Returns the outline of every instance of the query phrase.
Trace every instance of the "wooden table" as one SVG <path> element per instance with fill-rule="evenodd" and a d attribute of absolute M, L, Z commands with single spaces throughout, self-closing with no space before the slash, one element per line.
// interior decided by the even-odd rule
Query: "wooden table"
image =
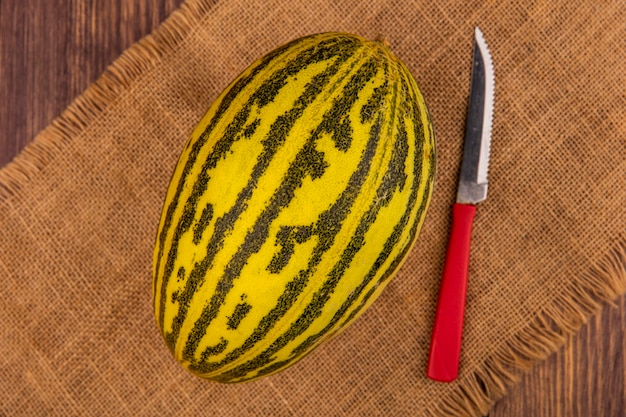
<path fill-rule="evenodd" d="M 0 167 L 5 165 L 18 153 L 76 97 L 82 93 L 125 49 L 150 32 L 181 4 L 181 0 L 0 0 L 0 130 Z M 511 388 L 509 394 L 498 402 L 489 413 L 490 417 L 534 416 L 539 417 L 572 416 L 615 417 L 626 416 L 625 352 L 626 348 L 626 296 L 617 301 L 617 307 L 607 306 L 561 349 L 521 378 L 521 382 Z"/>

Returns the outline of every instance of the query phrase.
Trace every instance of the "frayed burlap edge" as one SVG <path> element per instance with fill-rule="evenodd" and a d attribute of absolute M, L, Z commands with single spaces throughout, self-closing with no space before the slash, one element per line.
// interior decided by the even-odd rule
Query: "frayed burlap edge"
<path fill-rule="evenodd" d="M 180 8 L 171 14 L 154 32 L 137 42 L 129 48 L 91 85 L 69 105 L 67 109 L 42 131 L 8 164 L 0 170 L 0 202 L 13 195 L 31 180 L 62 152 L 65 146 L 85 131 L 92 121 L 96 119 L 129 88 L 131 84 L 148 70 L 154 67 L 180 44 L 215 4 L 218 0 L 191 0 L 183 3 Z"/>
<path fill-rule="evenodd" d="M 536 363 L 545 359 L 560 348 L 570 336 L 574 335 L 591 316 L 599 312 L 604 303 L 611 303 L 618 297 L 626 292 L 626 238 L 622 238 L 611 251 L 585 273 L 573 278 L 571 282 L 557 298 L 539 313 L 533 322 L 500 347 L 477 369 L 462 379 L 455 390 L 428 413 L 433 416 L 461 416 L 474 417 L 486 414 L 496 400 L 504 396 L 508 388 L 519 380 L 522 371 L 527 371 Z"/>
<path fill-rule="evenodd" d="M 612 301 L 626 291 L 626 238 L 623 238 L 598 264 L 586 273 L 574 278 L 568 288 L 536 317 L 534 321 L 511 340 L 505 343 L 476 370 L 461 380 L 455 390 L 435 407 L 426 411 L 433 416 L 478 416 L 486 414 L 494 402 L 505 394 L 508 387 L 518 381 L 520 373 L 554 352 L 587 321 L 590 316 L 598 312 L 603 304 Z M 14 195 L 62 152 L 65 146 L 85 131 L 92 121 L 96 119 L 129 88 L 130 84 L 156 65 L 179 45 L 217 2 L 217 0 L 188 0 L 152 33 L 129 48 L 79 97 L 17 156 L 0 171 L 0 202 Z"/>

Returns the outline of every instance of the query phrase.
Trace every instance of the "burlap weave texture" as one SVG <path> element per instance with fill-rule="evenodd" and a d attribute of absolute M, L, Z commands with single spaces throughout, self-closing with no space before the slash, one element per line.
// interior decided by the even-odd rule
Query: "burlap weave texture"
<path fill-rule="evenodd" d="M 190 0 L 154 34 L 129 50 L 13 163 L 0 171 L 0 315 L 4 318 L 0 333 L 0 415 L 89 415 L 328 416 L 481 415 L 514 379 L 515 371 L 549 354 L 604 301 L 612 299 L 626 290 L 626 60 L 626 6 L 621 1 L 435 2 L 221 1 Z M 151 255 L 163 198 L 175 161 L 195 124 L 222 89 L 247 65 L 276 46 L 300 36 L 329 30 L 351 32 L 370 38 L 382 34 L 416 77 L 429 106 L 437 137 L 438 161 L 435 191 L 424 227 L 410 259 L 369 311 L 347 330 L 290 369 L 259 381 L 236 385 L 217 385 L 189 375 L 171 358 L 153 322 L 151 300 Z M 459 381 L 443 385 L 426 379 L 425 371 L 430 333 L 448 233 L 450 208 L 455 196 L 469 86 L 473 26 L 482 28 L 495 61 L 496 89 L 489 199 L 479 206 L 474 228 L 465 335 Z"/>

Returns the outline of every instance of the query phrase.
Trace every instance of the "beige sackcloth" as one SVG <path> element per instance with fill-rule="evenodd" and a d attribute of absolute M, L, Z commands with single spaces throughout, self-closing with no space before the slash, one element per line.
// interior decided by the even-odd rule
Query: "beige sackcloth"
<path fill-rule="evenodd" d="M 222 1 L 189 0 L 153 33 L 129 49 L 13 162 L 0 171 L 0 415 L 105 416 L 203 415 L 208 416 L 365 416 L 482 415 L 522 371 L 554 351 L 600 306 L 626 291 L 626 4 L 621 1 L 560 0 L 556 1 L 367 1 L 274 0 Z M 214 99 L 240 71 L 265 53 L 294 38 L 323 31 L 345 31 L 372 38 L 382 34 L 413 73 L 428 103 L 437 137 L 438 163 L 434 195 L 423 229 L 409 260 L 372 307 L 353 325 L 289 369 L 254 382 L 225 385 L 197 379 L 174 361 L 159 334 L 152 312 L 151 283 L 152 250 L 166 188 L 178 156 L 189 134 Z M 497 78 L 488 200 L 479 205 L 474 225 L 464 338 L 459 379 L 450 385 L 427 380 L 425 373 L 431 331 L 459 169 L 470 78 L 474 26 L 481 27 L 492 53 Z"/>

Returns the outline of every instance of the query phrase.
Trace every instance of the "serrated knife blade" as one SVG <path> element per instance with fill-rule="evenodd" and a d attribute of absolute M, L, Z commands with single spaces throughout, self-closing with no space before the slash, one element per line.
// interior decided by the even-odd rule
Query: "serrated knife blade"
<path fill-rule="evenodd" d="M 476 28 L 470 96 L 465 135 L 464 150 L 457 196 L 457 202 L 464 204 L 476 204 L 486 199 L 487 191 L 487 180 L 491 139 L 491 127 L 493 115 L 495 84 L 495 80 L 492 59 L 480 28 Z"/>
<path fill-rule="evenodd" d="M 477 203 L 486 200 L 488 181 L 487 182 L 491 142 L 491 131 L 494 107 L 495 89 L 495 77 L 492 59 L 483 35 L 479 28 L 475 28 L 475 36 L 470 93 L 462 161 L 456 202 L 452 208 L 452 222 L 431 338 L 427 375 L 431 379 L 443 382 L 450 382 L 457 379 L 459 364 L 464 317 L 469 261 L 471 233 Z"/>

